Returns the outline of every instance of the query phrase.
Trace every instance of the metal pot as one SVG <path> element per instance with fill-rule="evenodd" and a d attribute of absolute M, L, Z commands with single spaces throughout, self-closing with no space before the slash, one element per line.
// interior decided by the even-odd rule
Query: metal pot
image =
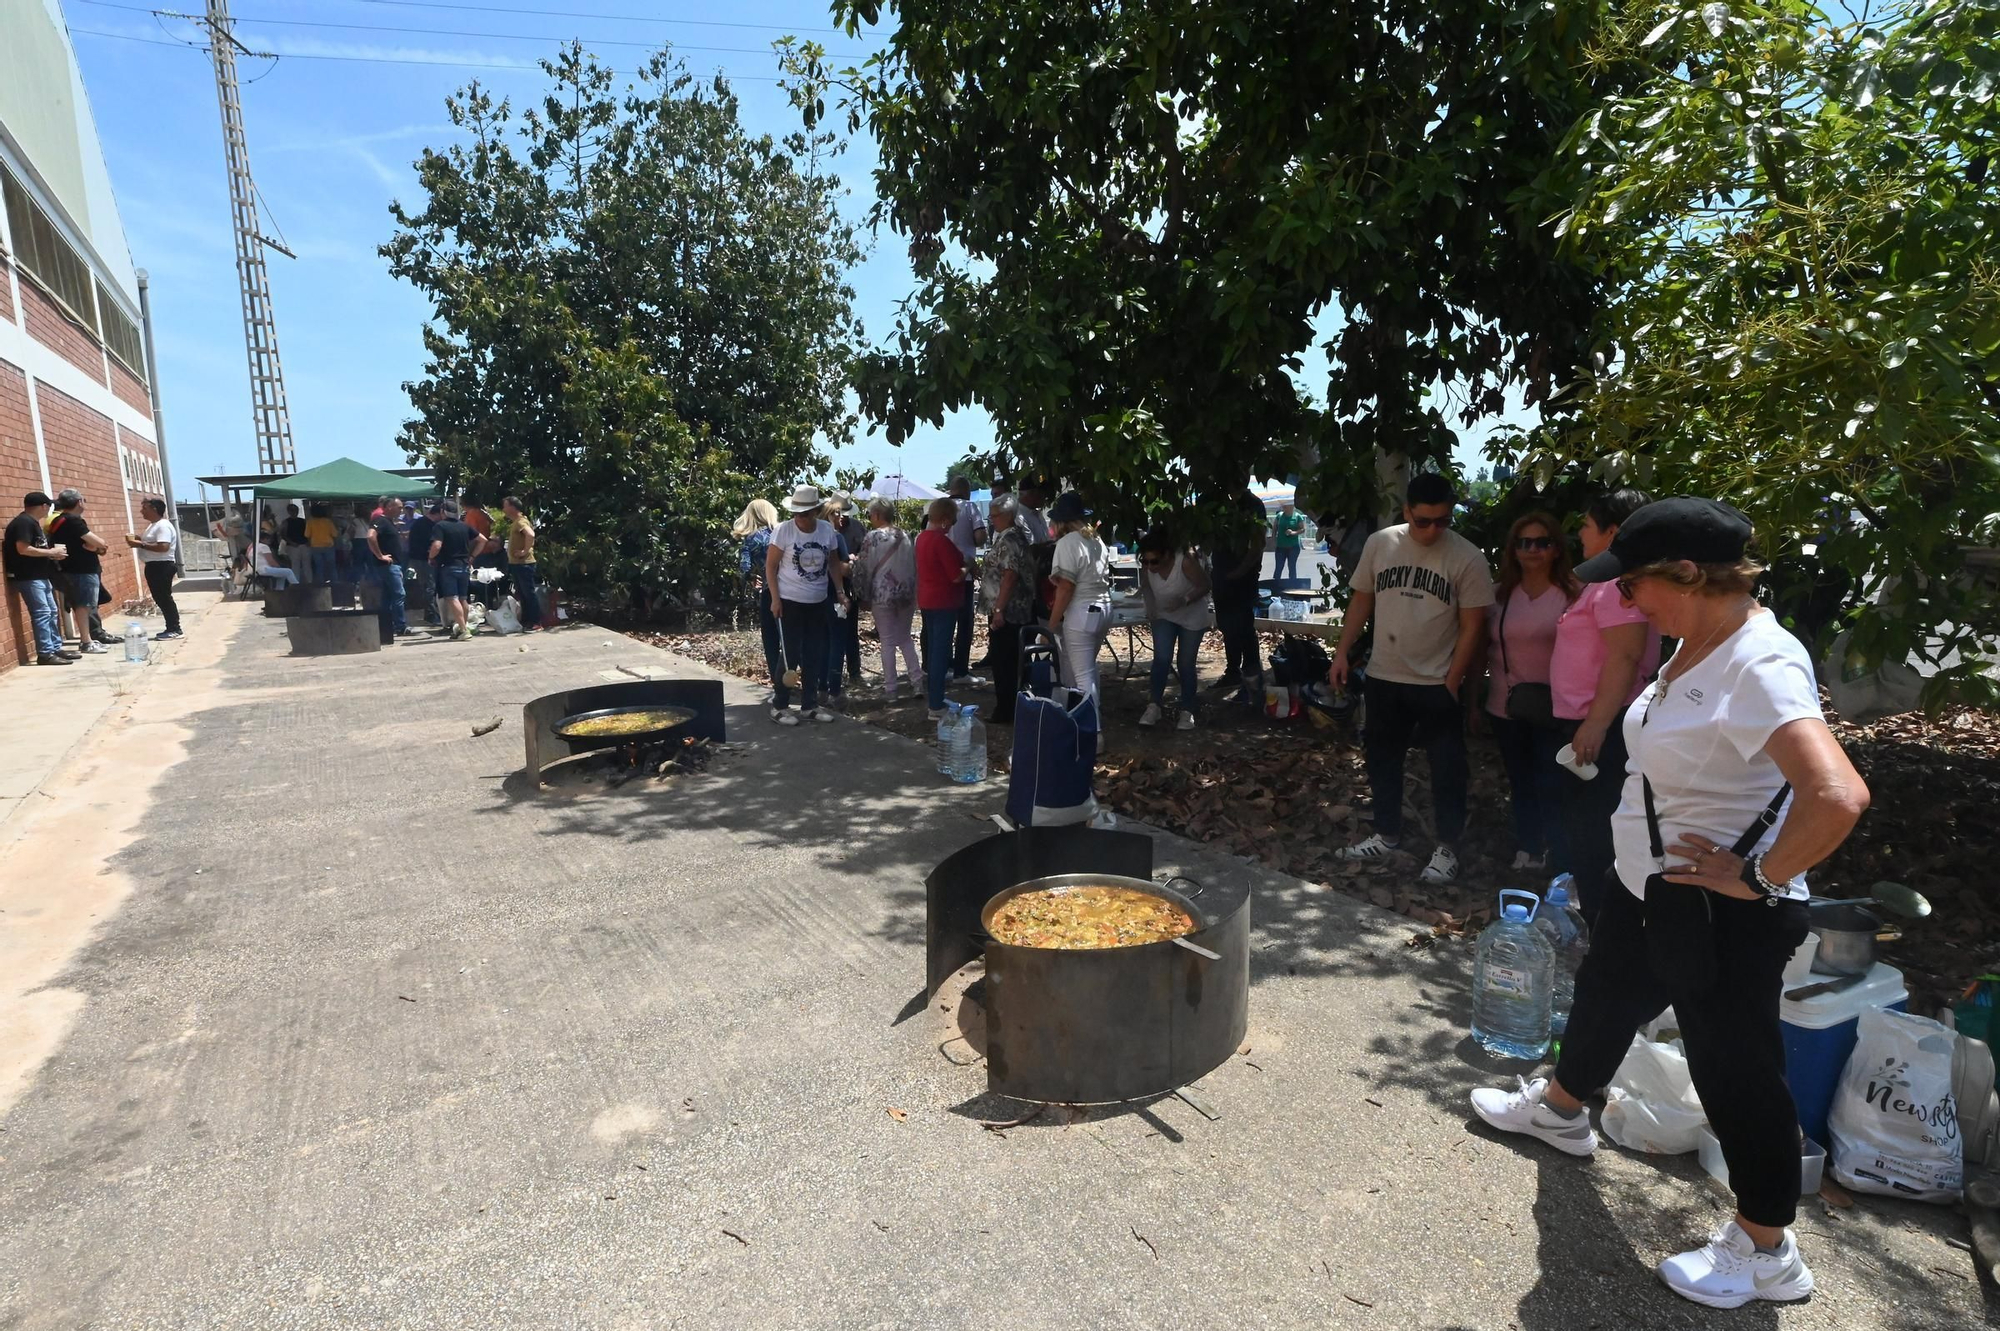
<path fill-rule="evenodd" d="M 1190 879 L 1176 878 L 1168 881 L 1187 883 L 1192 890 L 1185 894 L 1161 883 L 1150 880 L 1103 873 L 1071 873 L 1040 878 L 1013 885 L 992 897 L 980 913 L 981 926 L 988 940 L 992 940 L 992 923 L 997 912 L 1015 897 L 1026 893 L 1056 888 L 1090 886 L 1122 887 L 1166 899 L 1186 911 L 1194 922 L 1196 934 L 1215 922 L 1192 898 L 1200 894 L 1201 886 Z M 1115 949 L 1076 949 L 1085 952 L 1128 951 L 1132 947 L 1156 947 L 1176 944 L 1181 940 L 1166 940 L 1162 943 L 1133 945 Z M 993 940 L 987 946 L 1011 946 Z"/>
<path fill-rule="evenodd" d="M 1884 925 L 1878 912 L 1869 905 L 1856 901 L 1830 901 L 1809 906 L 1809 927 L 1819 940 L 1811 968 L 1814 973 L 1830 975 L 1863 975 L 1875 964 L 1877 943 L 1900 940 L 1901 928 Z"/>

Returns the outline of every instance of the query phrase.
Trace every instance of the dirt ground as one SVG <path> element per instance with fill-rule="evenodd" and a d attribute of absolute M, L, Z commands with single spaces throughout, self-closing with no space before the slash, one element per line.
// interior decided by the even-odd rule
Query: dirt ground
<path fill-rule="evenodd" d="M 1102 659 L 1105 722 L 1097 770 L 1099 800 L 1115 810 L 1403 913 L 1424 928 L 1415 944 L 1480 928 L 1488 921 L 1497 889 L 1545 885 L 1512 871 L 1506 780 L 1490 738 L 1473 737 L 1470 813 L 1460 879 L 1449 886 L 1419 881 L 1420 857 L 1353 866 L 1334 859 L 1334 850 L 1366 834 L 1369 802 L 1357 734 L 1343 725 L 1321 726 L 1304 718 L 1277 722 L 1209 687 L 1223 674 L 1220 638 L 1210 633 L 1201 652 L 1202 711 L 1194 732 L 1136 725 L 1147 700 L 1151 639 L 1136 634 L 1137 664 L 1126 674 L 1127 643 L 1120 629 Z M 1963 708 L 1931 720 L 1916 714 L 1858 726 L 1828 717 L 1873 792 L 1873 806 L 1854 835 L 1812 878 L 1816 894 L 1863 897 L 1875 881 L 1907 883 L 1930 899 L 1934 913 L 1882 948 L 1884 959 L 1905 971 L 1913 1011 L 1931 1013 L 1983 973 L 2000 971 L 2000 897 L 1985 870 L 2000 854 L 2000 822 L 1991 813 L 2000 799 L 2000 717 Z M 850 686 L 842 711 L 899 733 L 925 739 L 934 732 L 922 706 L 905 688 L 893 703 L 882 696 L 875 639 L 863 620 L 863 684 Z M 626 629 L 644 639 L 747 679 L 762 680 L 766 672 L 756 630 L 668 634 Z M 1409 761 L 1411 844 L 1427 853 L 1430 835 L 1427 761 L 1417 750 Z M 992 771 L 1005 772 L 1013 736 L 1008 726 L 988 724 Z M 959 701 L 993 703 L 989 671 L 978 685 L 953 689 Z M 975 637 L 974 659 L 985 653 L 983 623 Z M 1265 635 L 1265 658 L 1281 639 Z"/>

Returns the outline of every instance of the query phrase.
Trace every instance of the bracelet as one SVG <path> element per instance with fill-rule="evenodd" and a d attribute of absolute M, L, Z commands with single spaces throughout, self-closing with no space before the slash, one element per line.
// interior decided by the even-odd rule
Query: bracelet
<path fill-rule="evenodd" d="M 1767 899 L 1777 899 L 1785 894 L 1785 886 L 1772 882 L 1764 873 L 1762 863 L 1764 857 L 1760 854 L 1746 857 L 1742 865 L 1741 878 L 1746 884 L 1759 892 Z"/>

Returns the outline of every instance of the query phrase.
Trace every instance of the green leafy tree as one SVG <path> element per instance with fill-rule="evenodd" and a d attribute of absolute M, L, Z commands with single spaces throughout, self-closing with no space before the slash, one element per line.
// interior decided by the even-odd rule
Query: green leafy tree
<path fill-rule="evenodd" d="M 987 487 L 995 470 L 994 459 L 990 454 L 970 453 L 951 463 L 939 487 L 947 489 L 952 482 L 962 478 L 975 490 Z"/>
<path fill-rule="evenodd" d="M 1609 66 L 1651 61 L 1652 79 L 1579 121 L 1564 152 L 1586 170 L 1559 224 L 1573 249 L 1617 279 L 1606 338 L 1577 387 L 1571 421 L 1518 449 L 1541 481 L 1566 464 L 1664 491 L 1713 494 L 1739 504 L 1754 518 L 1785 593 L 1829 639 L 1842 631 L 1843 667 L 1860 672 L 1913 654 L 1944 664 L 1928 699 L 1993 696 L 1982 670 L 1998 633 L 1991 584 L 1966 572 L 1966 546 L 1994 544 L 2000 511 L 2000 263 L 1992 232 L 2000 213 L 2000 181 L 1989 168 L 2000 141 L 2000 8 L 1988 0 L 1907 0 L 1838 19 L 1797 0 L 1763 4 L 1716 0 L 1698 8 L 1636 6 L 1592 54 Z"/>
<path fill-rule="evenodd" d="M 446 102 L 464 143 L 420 157 L 421 210 L 391 205 L 398 232 L 381 250 L 392 269 L 432 301 L 424 378 L 405 386 L 417 411 L 400 436 L 409 457 L 480 493 L 521 492 L 540 519 L 549 574 L 574 591 L 645 605 L 725 585 L 735 566 L 724 532 L 748 496 L 773 493 L 828 464 L 815 443 L 851 437 L 845 394 L 849 352 L 858 331 L 844 274 L 859 252 L 821 158 L 835 146 L 828 136 L 773 139 L 746 134 L 725 81 L 695 82 L 662 51 L 622 96 L 612 90 L 612 74 L 574 43 L 543 65 L 552 85 L 538 107 L 517 114 L 474 84 Z"/>
<path fill-rule="evenodd" d="M 832 14 L 848 32 L 882 21 L 885 49 L 858 69 L 833 70 L 816 44 L 791 47 L 792 96 L 814 126 L 833 104 L 879 143 L 875 221 L 906 237 L 919 285 L 893 332 L 856 370 L 861 410 L 898 444 L 921 422 L 976 403 L 991 415 L 1014 461 L 1079 485 L 1108 519 L 1129 526 L 1207 495 L 1207 526 L 1228 521 L 1233 498 L 1251 478 L 1300 474 L 1308 506 L 1370 512 L 1377 506 L 1376 450 L 1450 464 L 1452 424 L 1497 414 L 1507 385 L 1540 402 L 1583 353 L 1598 305 L 1594 277 L 1556 255 L 1543 179 L 1558 141 L 1612 74 L 1582 68 L 1581 54 L 1611 5 L 1452 0 L 1274 5 L 1243 0 L 1170 0 L 1146 5 L 1059 0 L 1027 8 L 924 0 L 833 0 Z M 1324 394 L 1307 392 L 1320 324 L 1330 314 L 1341 327 L 1324 349 Z"/>

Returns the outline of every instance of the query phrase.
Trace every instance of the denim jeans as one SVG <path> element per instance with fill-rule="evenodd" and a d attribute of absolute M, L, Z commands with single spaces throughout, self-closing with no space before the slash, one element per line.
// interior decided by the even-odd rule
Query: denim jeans
<path fill-rule="evenodd" d="M 533 564 L 508 564 L 508 572 L 511 585 L 520 608 L 520 615 L 524 629 L 539 625 L 542 619 L 542 610 L 538 593 L 537 566 Z"/>
<path fill-rule="evenodd" d="M 1488 719 L 1499 748 L 1510 786 L 1513 833 L 1517 850 L 1533 855 L 1549 854 L 1552 871 L 1568 862 L 1565 825 L 1559 813 L 1561 784 L 1566 774 L 1555 759 L 1566 739 L 1561 729 L 1535 726 L 1521 720 L 1489 714 Z"/>
<path fill-rule="evenodd" d="M 37 652 L 42 657 L 53 657 L 61 650 L 62 641 L 58 626 L 58 614 L 53 582 L 43 579 L 22 579 L 11 581 L 12 585 L 20 595 L 28 611 Z"/>
<path fill-rule="evenodd" d="M 827 655 L 827 640 L 832 604 L 828 601 L 808 603 L 783 600 L 779 621 L 787 659 L 796 664 L 801 676 L 801 706 L 807 713 L 817 708 Z M 790 705 L 790 691 L 780 674 L 774 686 L 774 705 L 782 710 Z"/>
<path fill-rule="evenodd" d="M 1245 676 L 1261 682 L 1262 672 L 1261 649 L 1255 625 L 1255 602 L 1250 599 L 1232 599 L 1219 596 L 1213 601 L 1216 625 L 1222 636 L 1225 649 L 1225 679 L 1231 687 L 1237 686 Z"/>
<path fill-rule="evenodd" d="M 1296 577 L 1301 551 L 1301 547 L 1279 547 L 1275 549 L 1274 570 L 1274 579 L 1282 579 Z"/>
<path fill-rule="evenodd" d="M 400 563 L 378 561 L 375 566 L 377 577 L 382 589 L 381 605 L 378 613 L 383 631 L 392 635 L 404 632 L 407 628 L 405 612 L 405 588 L 403 567 Z"/>
<path fill-rule="evenodd" d="M 830 603 L 829 610 L 827 650 L 823 680 L 826 692 L 835 699 L 843 696 L 847 676 L 843 672 L 851 661 L 853 678 L 859 679 L 859 638 L 858 609 L 850 604 L 844 618 L 835 612 L 838 604 Z"/>
<path fill-rule="evenodd" d="M 332 547 L 311 547 L 312 581 L 316 584 L 330 584 L 335 580 L 336 562 L 336 550 Z"/>
<path fill-rule="evenodd" d="M 778 619 L 772 612 L 768 594 L 753 591 L 752 595 L 756 603 L 762 646 L 773 689 L 783 687 L 783 676 L 786 670 L 784 645 Z"/>
<path fill-rule="evenodd" d="M 945 706 L 947 680 L 951 669 L 954 634 L 961 614 L 959 608 L 940 610 L 922 609 L 923 661 L 926 679 L 927 700 L 930 710 L 939 711 Z"/>
<path fill-rule="evenodd" d="M 1170 670 L 1179 675 L 1179 709 L 1192 713 L 1197 711 L 1198 651 L 1206 629 L 1190 628 L 1168 620 L 1157 620 L 1152 624 L 1154 653 L 1151 674 L 1151 701 L 1156 705 L 1163 704 Z"/>
<path fill-rule="evenodd" d="M 974 631 L 976 584 L 969 581 L 964 584 L 962 608 L 956 612 L 956 639 L 952 651 L 951 671 L 954 676 L 969 674 L 970 656 Z"/>

